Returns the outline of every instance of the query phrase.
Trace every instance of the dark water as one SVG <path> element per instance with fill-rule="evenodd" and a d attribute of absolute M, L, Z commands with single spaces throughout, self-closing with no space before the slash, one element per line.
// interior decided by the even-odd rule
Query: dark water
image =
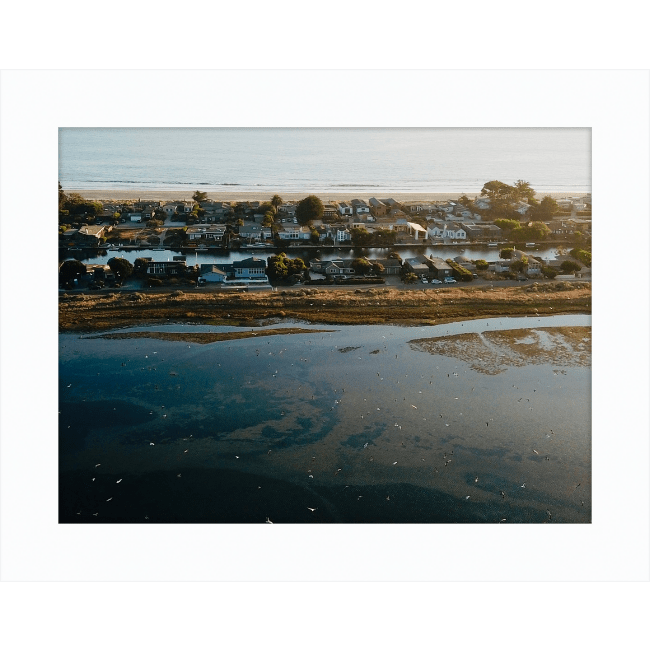
<path fill-rule="evenodd" d="M 409 344 L 414 339 L 512 328 L 591 324 L 587 315 L 535 319 L 499 319 L 423 328 L 401 328 L 388 326 L 338 327 L 333 331 L 201 344 L 147 339 L 114 340 L 66 335 L 60 336 L 60 522 L 224 523 L 305 522 L 537 522 L 589 522 L 591 518 L 591 469 L 590 368 L 560 356 L 556 362 L 501 367 L 491 374 L 477 369 L 470 359 L 426 353 Z M 219 331 L 233 328 L 175 326 L 168 331 Z"/>

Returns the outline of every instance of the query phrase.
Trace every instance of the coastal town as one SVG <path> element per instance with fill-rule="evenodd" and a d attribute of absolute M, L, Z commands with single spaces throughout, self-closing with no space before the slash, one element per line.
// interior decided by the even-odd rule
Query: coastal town
<path fill-rule="evenodd" d="M 591 194 L 538 201 L 528 183 L 520 180 L 513 186 L 495 180 L 485 184 L 480 195 L 436 202 L 375 198 L 325 202 L 312 195 L 300 201 L 286 201 L 276 194 L 267 201 L 214 201 L 206 193 L 195 192 L 192 201 L 88 201 L 76 194 L 67 195 L 59 188 L 60 285 L 65 289 L 120 287 L 128 277 L 143 279 L 139 286 L 181 285 L 199 287 L 270 289 L 275 285 L 393 283 L 397 280 L 403 285 L 448 284 L 485 280 L 568 279 L 590 279 L 591 255 Z M 251 257 L 226 263 L 188 264 L 195 252 L 251 250 Z M 431 246 L 458 247 L 458 254 L 451 257 L 412 253 L 413 249 L 431 250 Z M 499 250 L 499 259 L 488 262 L 473 255 L 471 250 L 487 246 Z M 111 256 L 107 264 L 83 264 L 75 259 L 89 253 Z M 534 255 L 539 246 L 556 245 L 559 254 L 550 260 Z M 156 261 L 145 253 L 164 249 L 172 254 L 167 261 Z M 132 264 L 120 257 L 120 252 L 145 250 Z M 342 259 L 339 250 L 362 249 L 358 258 Z M 363 255 L 368 248 L 381 256 Z"/>

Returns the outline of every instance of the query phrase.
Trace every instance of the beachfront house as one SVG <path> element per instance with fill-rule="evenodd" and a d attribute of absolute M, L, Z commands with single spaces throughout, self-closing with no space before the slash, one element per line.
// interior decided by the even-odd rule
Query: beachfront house
<path fill-rule="evenodd" d="M 168 203 L 164 205 L 162 209 L 166 216 L 170 217 L 171 216 L 175 215 L 177 212 L 178 206 L 179 205 L 175 202 L 171 203 Z"/>
<path fill-rule="evenodd" d="M 337 205 L 339 214 L 342 216 L 352 216 L 354 212 L 353 207 L 349 204 L 345 202 L 339 202 Z"/>
<path fill-rule="evenodd" d="M 373 197 L 369 199 L 370 213 L 375 217 L 383 217 L 387 215 L 390 209 L 390 207 L 381 201 Z"/>
<path fill-rule="evenodd" d="M 362 200 L 358 199 L 353 199 L 350 203 L 354 210 L 355 214 L 370 214 L 370 208 L 366 202 Z"/>

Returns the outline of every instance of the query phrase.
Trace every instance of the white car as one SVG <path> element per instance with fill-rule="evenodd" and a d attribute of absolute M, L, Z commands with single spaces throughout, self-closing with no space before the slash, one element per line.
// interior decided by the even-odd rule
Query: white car
<path fill-rule="evenodd" d="M 457 282 L 454 278 L 450 277 L 445 277 L 444 279 L 444 283 L 451 284 L 451 283 L 455 283 Z"/>
<path fill-rule="evenodd" d="M 432 279 L 431 282 L 433 284 L 443 284 L 441 283 L 443 282 L 438 279 Z"/>
<path fill-rule="evenodd" d="M 427 284 L 428 282 L 428 280 L 423 278 L 422 280 L 422 284 L 423 283 Z"/>

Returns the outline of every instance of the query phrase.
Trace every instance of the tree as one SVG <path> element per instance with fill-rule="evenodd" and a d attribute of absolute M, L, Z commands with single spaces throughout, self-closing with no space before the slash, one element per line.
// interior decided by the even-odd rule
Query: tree
<path fill-rule="evenodd" d="M 505 259 L 511 259 L 513 254 L 514 250 L 513 248 L 505 248 L 501 250 L 500 249 L 499 256 L 500 258 Z"/>
<path fill-rule="evenodd" d="M 523 258 L 520 260 L 516 260 L 511 263 L 509 267 L 511 271 L 522 273 L 526 268 L 527 266 L 527 258 Z"/>
<path fill-rule="evenodd" d="M 520 227 L 519 221 L 511 219 L 495 219 L 494 224 L 502 230 L 507 232 L 515 229 Z"/>
<path fill-rule="evenodd" d="M 559 211 L 559 207 L 555 199 L 549 196 L 545 196 L 541 201 L 534 209 L 532 215 L 532 219 L 535 221 L 541 221 L 549 219 Z"/>
<path fill-rule="evenodd" d="M 373 235 L 366 228 L 362 227 L 353 228 L 351 232 L 351 238 L 353 246 L 358 247 L 363 247 L 368 246 L 372 243 Z"/>
<path fill-rule="evenodd" d="M 274 256 L 269 257 L 267 263 L 267 272 L 270 279 L 277 280 L 284 280 L 293 275 L 302 275 L 308 268 L 304 261 L 300 258 L 288 258 L 284 252 Z"/>
<path fill-rule="evenodd" d="M 397 259 L 398 261 L 402 262 L 402 259 L 398 252 L 392 252 L 388 254 L 388 259 Z"/>
<path fill-rule="evenodd" d="M 196 191 L 192 196 L 193 200 L 198 203 L 203 202 L 207 200 L 207 193 L 198 191 Z"/>
<path fill-rule="evenodd" d="M 403 282 L 406 284 L 413 284 L 417 282 L 418 278 L 416 274 L 412 273 L 406 273 L 403 277 Z"/>
<path fill-rule="evenodd" d="M 493 201 L 498 201 L 513 200 L 515 193 L 515 188 L 500 181 L 496 180 L 485 183 L 481 191 L 481 195 L 491 199 Z"/>
<path fill-rule="evenodd" d="M 300 225 L 306 225 L 313 220 L 322 218 L 324 210 L 322 201 L 316 195 L 310 195 L 298 203 L 296 211 L 296 217 Z"/>
<path fill-rule="evenodd" d="M 351 262 L 351 266 L 354 270 L 356 274 L 360 275 L 364 275 L 370 272 L 372 265 L 367 259 L 361 257 L 355 259 Z"/>
<path fill-rule="evenodd" d="M 123 258 L 110 258 L 107 263 L 111 270 L 117 275 L 120 280 L 124 280 L 128 278 L 133 272 L 133 265 L 127 260 Z"/>
<path fill-rule="evenodd" d="M 570 255 L 581 262 L 587 267 L 591 267 L 592 257 L 592 253 L 586 250 L 575 248 L 570 251 Z"/>
<path fill-rule="evenodd" d="M 77 260 L 69 260 L 64 262 L 63 262 L 60 268 L 60 279 L 64 282 L 77 278 L 86 273 L 86 265 Z"/>
<path fill-rule="evenodd" d="M 522 201 L 530 201 L 535 199 L 535 190 L 531 187 L 529 182 L 522 180 L 517 180 L 514 185 L 516 199 Z"/>
<path fill-rule="evenodd" d="M 65 203 L 67 202 L 68 198 L 66 194 L 64 192 L 62 187 L 60 183 L 58 185 L 58 189 L 59 211 L 64 210 L 65 208 Z"/>
<path fill-rule="evenodd" d="M 372 264 L 372 273 L 377 276 L 378 276 L 384 273 L 385 269 L 385 268 L 381 263 L 377 262 L 373 263 Z"/>
<path fill-rule="evenodd" d="M 281 204 L 283 203 L 283 199 L 277 194 L 275 194 L 271 199 L 271 205 L 275 208 L 276 212 Z"/>
<path fill-rule="evenodd" d="M 479 260 L 475 260 L 474 265 L 475 263 L 475 267 L 479 270 L 487 270 L 489 267 L 489 263 L 485 260 L 481 259 Z"/>
<path fill-rule="evenodd" d="M 570 260 L 566 260 L 561 263 L 560 267 L 565 274 L 569 274 L 574 273 L 582 268 L 581 265 L 576 262 Z"/>
<path fill-rule="evenodd" d="M 543 266 L 541 270 L 541 271 L 545 278 L 551 279 L 555 278 L 558 274 L 557 270 L 551 267 L 547 266 Z"/>
<path fill-rule="evenodd" d="M 468 198 L 465 194 L 464 194 L 459 197 L 458 202 L 462 205 L 466 207 L 471 207 L 472 205 L 472 200 Z"/>

